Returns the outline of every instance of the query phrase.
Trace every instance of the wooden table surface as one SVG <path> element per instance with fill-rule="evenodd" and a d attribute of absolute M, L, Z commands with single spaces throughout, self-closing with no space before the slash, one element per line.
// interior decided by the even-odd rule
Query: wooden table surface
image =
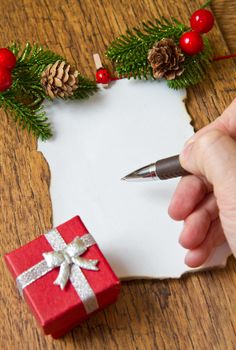
<path fill-rule="evenodd" d="M 37 350 L 42 349 L 74 350 L 79 349 L 99 350 L 108 349 L 168 350 L 215 349 L 230 350 L 236 349 L 236 262 L 231 258 L 226 269 L 185 276 L 181 280 L 146 281 L 124 282 L 120 299 L 117 303 L 89 320 L 62 339 L 56 341 L 42 335 L 26 305 L 18 296 L 14 284 L 1 258 L 0 318 L 1 322 L 0 349 L 6 350 L 21 349 Z M 12 40 L 39 42 L 64 55 L 72 62 L 76 62 L 81 72 L 93 78 L 94 70 L 92 55 L 95 51 L 101 54 L 114 37 L 130 26 L 136 25 L 142 20 L 170 14 L 186 22 L 190 14 L 205 1 L 119 0 L 59 0 L 55 1 L 45 0 L 32 1 L 28 0 L 1 0 L 0 5 L 1 19 L 0 23 L 1 47 L 5 46 Z M 0 111 L 0 156 L 1 254 L 8 252 L 32 239 L 51 227 L 52 215 L 49 191 L 50 176 L 48 167 L 41 154 L 37 153 L 35 139 L 16 127 L 13 121 Z M 188 90 L 187 107 L 191 114 L 197 129 L 219 115 L 235 95 L 236 85 L 235 63 L 231 60 L 217 63 L 210 69 L 208 79 L 198 86 Z M 215 0 L 212 4 L 217 20 L 226 41 L 224 41 L 217 25 L 210 35 L 217 55 L 236 51 L 236 2 L 231 0 Z"/>

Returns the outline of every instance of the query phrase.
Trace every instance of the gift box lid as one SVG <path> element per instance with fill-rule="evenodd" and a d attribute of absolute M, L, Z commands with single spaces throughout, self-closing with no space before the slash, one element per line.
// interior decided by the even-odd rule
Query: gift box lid
<path fill-rule="evenodd" d="M 45 334 L 59 334 L 81 322 L 89 316 L 78 294 L 70 281 L 66 285 L 62 291 L 59 286 L 53 284 L 58 275 L 59 267 L 57 267 L 24 288 L 23 292 L 25 299 L 30 306 L 36 318 L 44 330 Z M 88 248 L 82 257 L 86 259 L 97 259 L 99 270 L 96 271 L 81 269 L 96 296 L 99 308 L 97 309 L 102 309 L 116 300 L 119 294 L 120 288 L 120 284 L 119 280 L 113 271 L 97 245 L 96 243 Z M 15 279 L 22 273 L 43 260 L 43 253 L 54 251 L 45 237 L 46 236 L 42 235 L 25 245 L 5 255 L 5 260 L 10 271 Z M 88 233 L 86 228 L 78 215 L 65 223 L 57 227 L 57 230 L 67 244 L 71 243 L 77 236 L 81 237 Z"/>

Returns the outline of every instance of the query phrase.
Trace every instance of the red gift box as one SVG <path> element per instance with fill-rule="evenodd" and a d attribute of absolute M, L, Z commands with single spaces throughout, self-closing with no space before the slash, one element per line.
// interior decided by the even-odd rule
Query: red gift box
<path fill-rule="evenodd" d="M 116 301 L 120 291 L 120 284 L 118 279 L 100 250 L 95 241 L 84 251 L 79 258 L 84 263 L 89 262 L 94 259 L 98 260 L 97 266 L 99 270 L 95 271 L 81 267 L 79 269 L 82 275 L 82 283 L 78 284 L 76 271 L 75 266 L 71 267 L 71 260 L 69 261 L 71 270 L 68 281 L 62 291 L 59 285 L 54 284 L 60 270 L 61 266 L 55 267 L 45 274 L 36 279 L 23 288 L 23 294 L 37 320 L 44 330 L 45 334 L 51 334 L 54 338 L 58 338 L 89 317 L 90 315 Z M 5 260 L 10 271 L 14 278 L 19 282 L 24 274 L 30 269 L 35 266 L 39 266 L 41 261 L 45 268 L 46 263 L 42 253 L 53 252 L 60 249 L 52 248 L 51 242 L 46 239 L 47 233 L 23 246 L 6 255 Z M 75 238 L 79 236 L 79 241 L 90 236 L 86 228 L 80 218 L 77 216 L 56 228 L 58 234 L 67 245 L 71 243 Z M 84 289 L 83 282 L 83 277 L 92 291 L 94 296 L 88 295 Z M 89 309 L 89 304 L 94 305 L 94 301 L 96 306 Z M 72 271 L 74 275 L 75 284 L 72 278 Z M 68 255 L 66 253 L 65 261 Z M 78 285 L 78 289 L 74 287 Z"/>

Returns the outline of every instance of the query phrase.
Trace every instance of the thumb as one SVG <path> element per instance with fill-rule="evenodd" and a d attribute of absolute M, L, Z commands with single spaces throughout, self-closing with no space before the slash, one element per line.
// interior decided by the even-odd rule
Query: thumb
<path fill-rule="evenodd" d="M 219 215 L 224 233 L 234 255 L 236 257 L 236 142 L 226 133 L 218 129 L 211 129 L 202 135 L 186 145 L 180 156 L 181 165 L 187 170 L 196 175 L 203 176 L 212 184 L 214 193 L 219 210 Z"/>

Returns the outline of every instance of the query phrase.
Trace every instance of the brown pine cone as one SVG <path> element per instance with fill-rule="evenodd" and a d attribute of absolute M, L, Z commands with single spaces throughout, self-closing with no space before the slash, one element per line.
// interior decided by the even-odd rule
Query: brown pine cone
<path fill-rule="evenodd" d="M 148 55 L 148 60 L 153 70 L 153 75 L 155 79 L 159 79 L 164 78 L 168 80 L 172 80 L 179 76 L 183 73 L 184 69 L 183 64 L 185 57 L 181 50 L 179 46 L 177 46 L 173 40 L 166 38 L 168 39 L 163 39 L 155 43 L 152 49 L 149 50 Z"/>
<path fill-rule="evenodd" d="M 53 99 L 57 97 L 66 98 L 73 95 L 74 91 L 78 88 L 78 75 L 79 75 L 78 71 L 73 68 L 67 63 L 64 61 L 57 60 L 54 64 L 49 64 L 44 71 L 41 76 L 41 83 L 44 87 L 48 96 L 49 96 Z"/>

